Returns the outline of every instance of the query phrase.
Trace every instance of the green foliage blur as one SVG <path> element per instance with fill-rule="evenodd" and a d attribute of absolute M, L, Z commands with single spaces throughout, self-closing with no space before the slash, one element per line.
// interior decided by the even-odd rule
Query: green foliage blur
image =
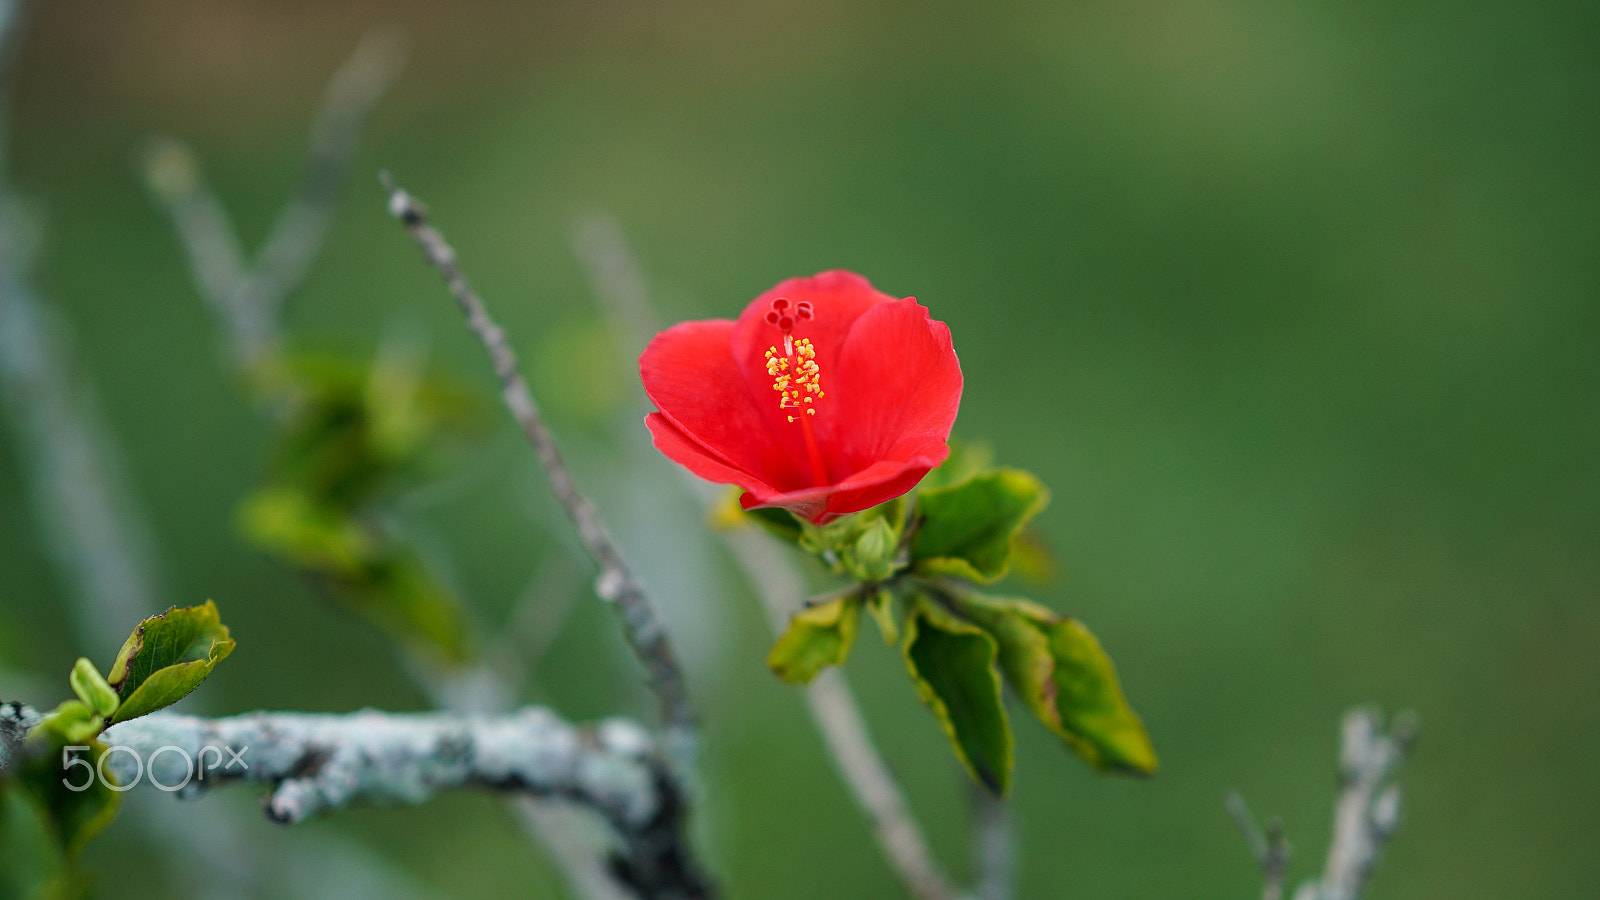
<path fill-rule="evenodd" d="M 421 4 L 54 0 L 31 8 L 9 111 L 8 181 L 43 214 L 37 286 L 64 315 L 154 545 L 166 603 L 219 603 L 240 648 L 180 711 L 416 709 L 428 706 L 388 640 L 247 543 L 233 526 L 239 502 L 267 479 L 277 431 L 230 368 L 168 221 L 142 188 L 133 161 L 154 132 L 187 140 L 252 248 L 296 182 L 307 129 L 327 78 L 370 25 L 394 21 L 407 32 L 412 59 L 368 128 L 346 208 L 288 316 L 297 343 L 365 357 L 402 334 L 493 411 L 493 378 L 452 303 L 385 210 L 375 174 L 384 167 L 426 202 L 516 347 L 576 471 L 667 608 L 706 728 L 700 847 L 731 898 L 888 897 L 896 890 L 790 686 L 766 672 L 770 635 L 673 466 L 650 450 L 629 347 L 607 324 L 573 247 L 575 223 L 600 209 L 627 234 L 662 320 L 730 316 L 779 279 L 843 266 L 949 322 L 967 381 L 957 431 L 1043 479 L 1054 500 L 1033 523 L 1053 556 L 1049 581 L 1020 591 L 1094 630 L 1161 753 L 1162 771 L 1148 782 L 1096 777 L 1041 727 L 1015 731 L 1022 897 L 1241 897 L 1257 893 L 1257 875 L 1221 802 L 1230 787 L 1284 821 L 1303 876 L 1320 861 L 1332 808 L 1336 721 L 1358 702 L 1419 711 L 1423 739 L 1403 774 L 1405 818 L 1367 897 L 1587 897 L 1600 880 L 1600 779 L 1600 266 L 1600 5 L 999 2 L 935 8 L 899 2 Z M 434 480 L 400 498 L 392 523 L 493 636 L 530 591 L 539 655 L 520 696 L 578 719 L 651 714 L 653 706 L 527 449 L 508 421 L 440 463 Z M 559 880 L 490 797 L 463 794 L 415 809 L 352 812 L 303 827 L 348 842 L 430 896 L 562 896 Z M 8 423 L 0 423 L 0 641 L 0 698 L 52 705 L 75 658 L 114 655 L 75 637 Z M 847 666 L 877 738 L 948 866 L 969 871 L 967 784 L 893 648 L 860 640 Z M 87 855 L 101 873 L 140 859 L 141 878 L 116 881 L 123 898 L 197 895 L 193 868 L 147 841 L 127 807 L 175 801 L 137 792 Z M 262 853 L 299 836 L 262 820 L 245 790 L 193 804 L 233 809 Z M 263 897 L 309 896 L 287 876 Z"/>

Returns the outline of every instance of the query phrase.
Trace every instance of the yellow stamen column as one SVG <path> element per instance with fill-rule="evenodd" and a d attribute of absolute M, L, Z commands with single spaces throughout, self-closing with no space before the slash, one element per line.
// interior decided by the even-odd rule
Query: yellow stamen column
<path fill-rule="evenodd" d="M 825 396 L 820 386 L 820 368 L 815 359 L 815 348 L 808 338 L 794 339 L 790 333 L 784 332 L 784 353 L 780 354 L 777 347 L 770 347 L 765 355 L 768 374 L 774 379 L 773 389 L 779 393 L 779 407 L 783 410 L 795 410 L 798 414 L 815 485 L 821 487 L 830 483 L 810 418 L 817 413 L 812 402 Z M 796 421 L 797 415 L 792 413 L 786 417 L 791 424 Z"/>

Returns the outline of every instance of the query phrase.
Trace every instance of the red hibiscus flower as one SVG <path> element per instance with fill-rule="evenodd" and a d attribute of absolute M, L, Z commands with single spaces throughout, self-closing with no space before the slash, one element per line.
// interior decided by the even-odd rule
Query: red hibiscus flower
<path fill-rule="evenodd" d="M 656 448 L 703 479 L 744 487 L 743 508 L 783 507 L 816 524 L 871 507 L 906 493 L 949 454 L 948 436 L 959 406 L 962 378 L 948 328 L 912 298 L 896 299 L 874 289 L 865 278 L 843 270 L 783 282 L 755 299 L 737 320 L 686 321 L 657 334 L 639 358 L 644 389 L 659 411 L 646 417 Z"/>

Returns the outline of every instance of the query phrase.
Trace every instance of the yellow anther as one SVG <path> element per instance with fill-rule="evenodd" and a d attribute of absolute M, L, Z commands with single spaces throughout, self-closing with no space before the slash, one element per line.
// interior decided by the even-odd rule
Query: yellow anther
<path fill-rule="evenodd" d="M 766 371 L 773 379 L 773 389 L 779 393 L 779 409 L 793 409 L 804 408 L 808 414 L 815 415 L 815 409 L 811 407 L 813 400 L 824 396 L 820 383 L 820 367 L 815 360 L 816 350 L 809 338 L 793 339 L 791 335 L 785 333 L 785 343 L 782 353 L 776 345 L 765 352 Z"/>

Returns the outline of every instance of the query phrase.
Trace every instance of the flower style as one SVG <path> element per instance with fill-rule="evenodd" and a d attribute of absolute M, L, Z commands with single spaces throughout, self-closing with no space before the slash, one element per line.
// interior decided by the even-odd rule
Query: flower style
<path fill-rule="evenodd" d="M 686 321 L 657 334 L 639 358 L 644 389 L 659 411 L 645 417 L 657 449 L 705 480 L 741 485 L 743 508 L 782 507 L 816 524 L 888 501 L 909 491 L 950 453 L 947 441 L 959 404 L 963 380 L 948 328 L 912 298 L 896 299 L 875 290 L 865 278 L 843 270 L 785 281 L 755 299 L 737 320 Z"/>

